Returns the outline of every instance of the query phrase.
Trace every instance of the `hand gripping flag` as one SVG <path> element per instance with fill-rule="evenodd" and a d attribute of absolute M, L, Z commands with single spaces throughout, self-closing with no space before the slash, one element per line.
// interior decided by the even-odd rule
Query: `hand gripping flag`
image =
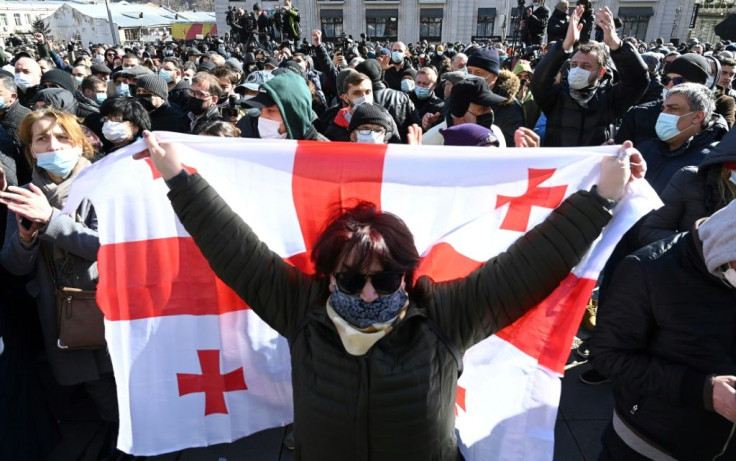
<path fill-rule="evenodd" d="M 105 315 L 106 336 L 117 383 L 120 418 L 119 450 L 138 455 L 152 455 L 230 441 L 292 420 L 289 350 L 285 340 L 264 324 L 230 289 L 217 279 L 171 209 L 165 183 L 149 160 L 132 160 L 131 155 L 146 148 L 141 140 L 88 167 L 76 180 L 65 211 L 74 210 L 83 198 L 92 200 L 98 216 L 100 236 L 98 302 Z M 304 271 L 313 271 L 308 254 L 334 206 L 349 206 L 361 198 L 403 218 L 412 231 L 422 260 L 418 272 L 442 281 L 465 275 L 512 243 L 576 190 L 589 188 L 597 181 L 601 156 L 616 152 L 612 147 L 569 149 L 501 149 L 248 140 L 159 133 L 159 139 L 183 144 L 182 160 L 187 170 L 201 173 L 270 248 Z M 551 460 L 560 381 L 573 337 L 600 269 L 621 235 L 644 214 L 658 205 L 658 198 L 645 181 L 635 181 L 617 207 L 613 219 L 589 253 L 547 299 L 515 323 L 466 352 L 464 373 L 457 384 L 456 421 L 461 448 L 467 460 Z"/>

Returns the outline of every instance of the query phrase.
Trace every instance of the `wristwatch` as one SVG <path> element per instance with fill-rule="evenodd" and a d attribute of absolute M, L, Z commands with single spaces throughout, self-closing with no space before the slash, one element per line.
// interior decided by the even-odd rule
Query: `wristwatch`
<path fill-rule="evenodd" d="M 591 195 L 605 208 L 610 211 L 617 205 L 616 201 L 605 198 L 600 195 L 597 190 L 597 185 L 593 185 L 590 191 Z"/>

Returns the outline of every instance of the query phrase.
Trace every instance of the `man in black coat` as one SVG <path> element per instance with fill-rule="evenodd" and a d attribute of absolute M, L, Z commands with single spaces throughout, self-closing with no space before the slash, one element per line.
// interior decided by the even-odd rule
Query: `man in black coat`
<path fill-rule="evenodd" d="M 158 75 L 154 74 L 142 75 L 137 81 L 135 97 L 149 114 L 151 119 L 151 126 L 153 131 L 169 131 L 183 133 L 189 133 L 190 129 L 189 124 L 189 120 L 186 115 L 179 109 L 168 103 L 168 91 L 166 83 L 164 79 Z"/>
<path fill-rule="evenodd" d="M 563 0 L 558 2 L 551 14 L 547 26 L 547 42 L 549 43 L 564 40 L 566 35 L 569 21 L 568 13 L 569 3 L 567 0 Z"/>
<path fill-rule="evenodd" d="M 18 135 L 18 128 L 23 118 L 32 111 L 21 104 L 18 98 L 18 90 L 11 73 L 0 71 L 0 98 L 2 98 L 2 102 L 0 102 L 0 124 L 16 142 L 20 142 Z"/>
<path fill-rule="evenodd" d="M 550 15 L 550 10 L 544 4 L 544 0 L 532 0 L 532 6 L 527 8 L 526 17 L 522 22 L 522 27 L 527 31 L 523 35 L 523 39 L 526 46 L 541 45 Z"/>
<path fill-rule="evenodd" d="M 615 142 L 620 143 L 630 139 L 636 147 L 646 140 L 656 138 L 655 125 L 661 111 L 664 94 L 659 99 L 633 107 L 624 117 L 621 126 L 616 135 Z M 665 73 L 662 83 L 666 91 L 681 83 L 692 83 L 705 84 L 710 72 L 710 65 L 704 57 L 691 53 L 689 53 L 678 57 L 665 67 Z"/>
<path fill-rule="evenodd" d="M 370 78 L 372 83 L 374 104 L 380 104 L 389 111 L 397 125 L 402 142 L 406 142 L 407 139 L 408 127 L 413 124 L 420 124 L 421 121 L 417 114 L 414 104 L 406 93 L 388 88 L 382 80 L 381 74 L 382 72 L 381 65 L 374 59 L 369 59 L 356 66 L 357 71 L 366 75 Z"/>
<path fill-rule="evenodd" d="M 736 329 L 736 311 L 733 307 L 736 290 L 736 205 L 733 201 L 705 221 L 696 223 L 692 230 L 654 243 L 626 257 L 614 272 L 605 301 L 601 301 L 595 334 L 591 342 L 591 360 L 596 369 L 613 380 L 614 417 L 602 437 L 603 449 L 599 460 L 679 459 L 684 460 L 736 459 L 736 442 L 733 438 L 733 428 L 736 421 L 736 353 L 733 334 Z"/>
<path fill-rule="evenodd" d="M 582 44 L 571 57 L 569 74 L 560 84 L 554 84 L 555 78 L 569 57 L 574 45 L 580 38 L 579 23 L 585 7 L 579 5 L 571 16 L 567 34 L 564 41 L 555 43 L 537 66 L 531 84 L 531 91 L 538 106 L 547 116 L 547 129 L 544 146 L 553 147 L 565 147 L 599 145 L 611 138 L 610 126 L 627 112 L 640 98 L 646 89 L 649 81 L 647 68 L 636 50 L 629 44 L 622 41 L 616 33 L 612 13 L 606 8 L 598 13 L 596 19 L 604 30 L 604 42 L 611 49 L 610 56 L 621 76 L 620 81 L 612 85 L 607 82 L 607 56 L 604 47 L 597 43 Z"/>

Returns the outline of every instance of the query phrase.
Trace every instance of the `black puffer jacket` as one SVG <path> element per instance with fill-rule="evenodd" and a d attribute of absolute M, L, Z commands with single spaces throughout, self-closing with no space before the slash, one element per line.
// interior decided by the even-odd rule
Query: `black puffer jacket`
<path fill-rule="evenodd" d="M 410 125 L 415 123 L 420 125 L 421 121 L 418 116 L 414 105 L 408 95 L 405 93 L 388 88 L 384 83 L 380 82 L 372 82 L 373 90 L 374 104 L 382 105 L 392 116 L 397 125 L 402 142 L 406 142 L 407 133 Z"/>
<path fill-rule="evenodd" d="M 162 106 L 155 109 L 149 114 L 151 119 L 151 126 L 153 131 L 167 131 L 183 133 L 189 133 L 190 129 L 190 120 L 184 112 L 165 101 Z"/>
<path fill-rule="evenodd" d="M 622 80 L 614 85 L 604 84 L 598 87 L 587 108 L 581 107 L 570 95 L 570 91 L 566 82 L 554 85 L 554 78 L 569 56 L 562 48 L 562 42 L 557 42 L 537 66 L 531 84 L 531 89 L 536 103 L 547 116 L 547 129 L 545 137 L 545 147 L 566 147 L 600 145 L 608 139 L 609 125 L 622 116 L 638 101 L 648 86 L 648 72 L 646 66 L 632 45 L 625 43 L 617 50 L 610 53 Z"/>
<path fill-rule="evenodd" d="M 648 214 L 641 225 L 640 240 L 643 245 L 689 230 L 698 219 L 709 216 L 729 203 L 731 194 L 727 192 L 725 182 L 729 179 L 721 177 L 723 164 L 727 162 L 736 162 L 736 130 L 731 130 L 714 149 L 709 152 L 699 166 L 684 167 L 676 172 L 660 196 L 665 205 Z"/>
<path fill-rule="evenodd" d="M 591 359 L 595 369 L 612 379 L 615 408 L 627 425 L 679 461 L 709 461 L 727 445 L 727 450 L 718 460 L 736 460 L 736 442 L 729 435 L 734 425 L 712 410 L 712 388 L 706 377 L 711 374 L 736 375 L 736 291 L 708 272 L 703 260 L 700 239 L 688 232 L 654 243 L 626 257 L 616 269 L 605 303 L 598 312 L 596 332 L 591 341 Z"/>
<path fill-rule="evenodd" d="M 454 410 L 458 365 L 447 344 L 452 344 L 460 353 L 520 317 L 525 311 L 540 301 L 562 281 L 610 219 L 610 215 L 589 192 L 574 193 L 544 222 L 527 233 L 508 249 L 463 279 L 438 284 L 423 276 L 410 291 L 410 305 L 405 318 L 363 356 L 348 355 L 326 310 L 330 280 L 304 274 L 271 252 L 200 176 L 183 173 L 170 182 L 172 206 L 216 274 L 240 296 L 269 325 L 290 341 L 297 459 L 311 461 L 379 460 L 386 461 L 455 461 L 458 456 L 454 427 Z M 431 320 L 448 340 L 444 343 L 428 324 Z"/>
<path fill-rule="evenodd" d="M 686 166 L 698 166 L 713 149 L 717 146 L 718 142 L 728 131 L 725 121 L 719 114 L 713 114 L 711 121 L 707 127 L 691 138 L 678 149 L 670 151 L 668 144 L 658 138 L 647 140 L 637 147 L 648 164 L 645 177 L 658 194 L 662 193 L 676 171 Z"/>
<path fill-rule="evenodd" d="M 569 23 L 569 19 L 567 13 L 559 10 L 555 8 L 550 17 L 547 26 L 548 43 L 560 41 L 563 41 L 566 35 Z"/>

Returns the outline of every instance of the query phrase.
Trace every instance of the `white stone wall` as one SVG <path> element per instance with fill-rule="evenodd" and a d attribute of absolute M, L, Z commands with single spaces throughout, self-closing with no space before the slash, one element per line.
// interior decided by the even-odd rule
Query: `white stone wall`
<path fill-rule="evenodd" d="M 442 41 L 462 41 L 467 43 L 476 32 L 478 8 L 496 8 L 496 22 L 493 34 L 502 36 L 509 30 L 508 25 L 511 8 L 516 7 L 516 0 L 417 0 L 383 1 L 349 0 L 339 1 L 294 0 L 295 6 L 299 9 L 302 19 L 301 24 L 303 33 L 308 39 L 311 30 L 319 27 L 319 9 L 342 8 L 344 31 L 356 39 L 365 31 L 365 10 L 375 8 L 399 9 L 399 39 L 408 42 L 419 41 L 419 16 L 421 8 L 442 8 L 444 12 L 442 31 Z M 655 15 L 650 18 L 646 37 L 639 37 L 649 41 L 661 36 L 668 41 L 672 36 L 686 41 L 689 31 L 687 27 L 696 0 L 592 0 L 595 8 L 609 7 L 615 15 L 620 7 L 653 7 Z M 228 6 L 243 7 L 249 12 L 256 0 L 233 2 L 225 0 L 215 0 L 218 29 L 223 33 L 229 29 L 225 22 L 225 13 Z M 281 2 L 269 1 L 258 1 L 263 9 L 272 9 Z M 552 10 L 556 4 L 557 0 L 547 0 L 546 4 Z M 507 25 L 507 29 L 503 28 L 504 18 Z M 575 0 L 570 0 L 573 5 Z"/>
<path fill-rule="evenodd" d="M 11 34 L 23 34 L 32 32 L 31 23 L 38 17 L 45 19 L 60 7 L 62 3 L 56 2 L 51 2 L 46 5 L 40 2 L 28 2 L 0 1 L 0 15 L 4 15 L 7 22 L 7 26 L 0 20 L 0 38 L 5 38 Z M 20 14 L 21 26 L 16 25 L 14 17 L 15 14 Z"/>
<path fill-rule="evenodd" d="M 72 40 L 78 33 L 83 43 L 103 43 L 112 44 L 113 41 L 109 24 L 107 20 L 92 18 L 81 13 L 67 5 L 65 5 L 57 10 L 47 21 L 54 37 L 57 42 L 63 40 Z M 115 26 L 114 28 L 118 33 L 120 44 L 124 41 L 124 33 Z"/>

